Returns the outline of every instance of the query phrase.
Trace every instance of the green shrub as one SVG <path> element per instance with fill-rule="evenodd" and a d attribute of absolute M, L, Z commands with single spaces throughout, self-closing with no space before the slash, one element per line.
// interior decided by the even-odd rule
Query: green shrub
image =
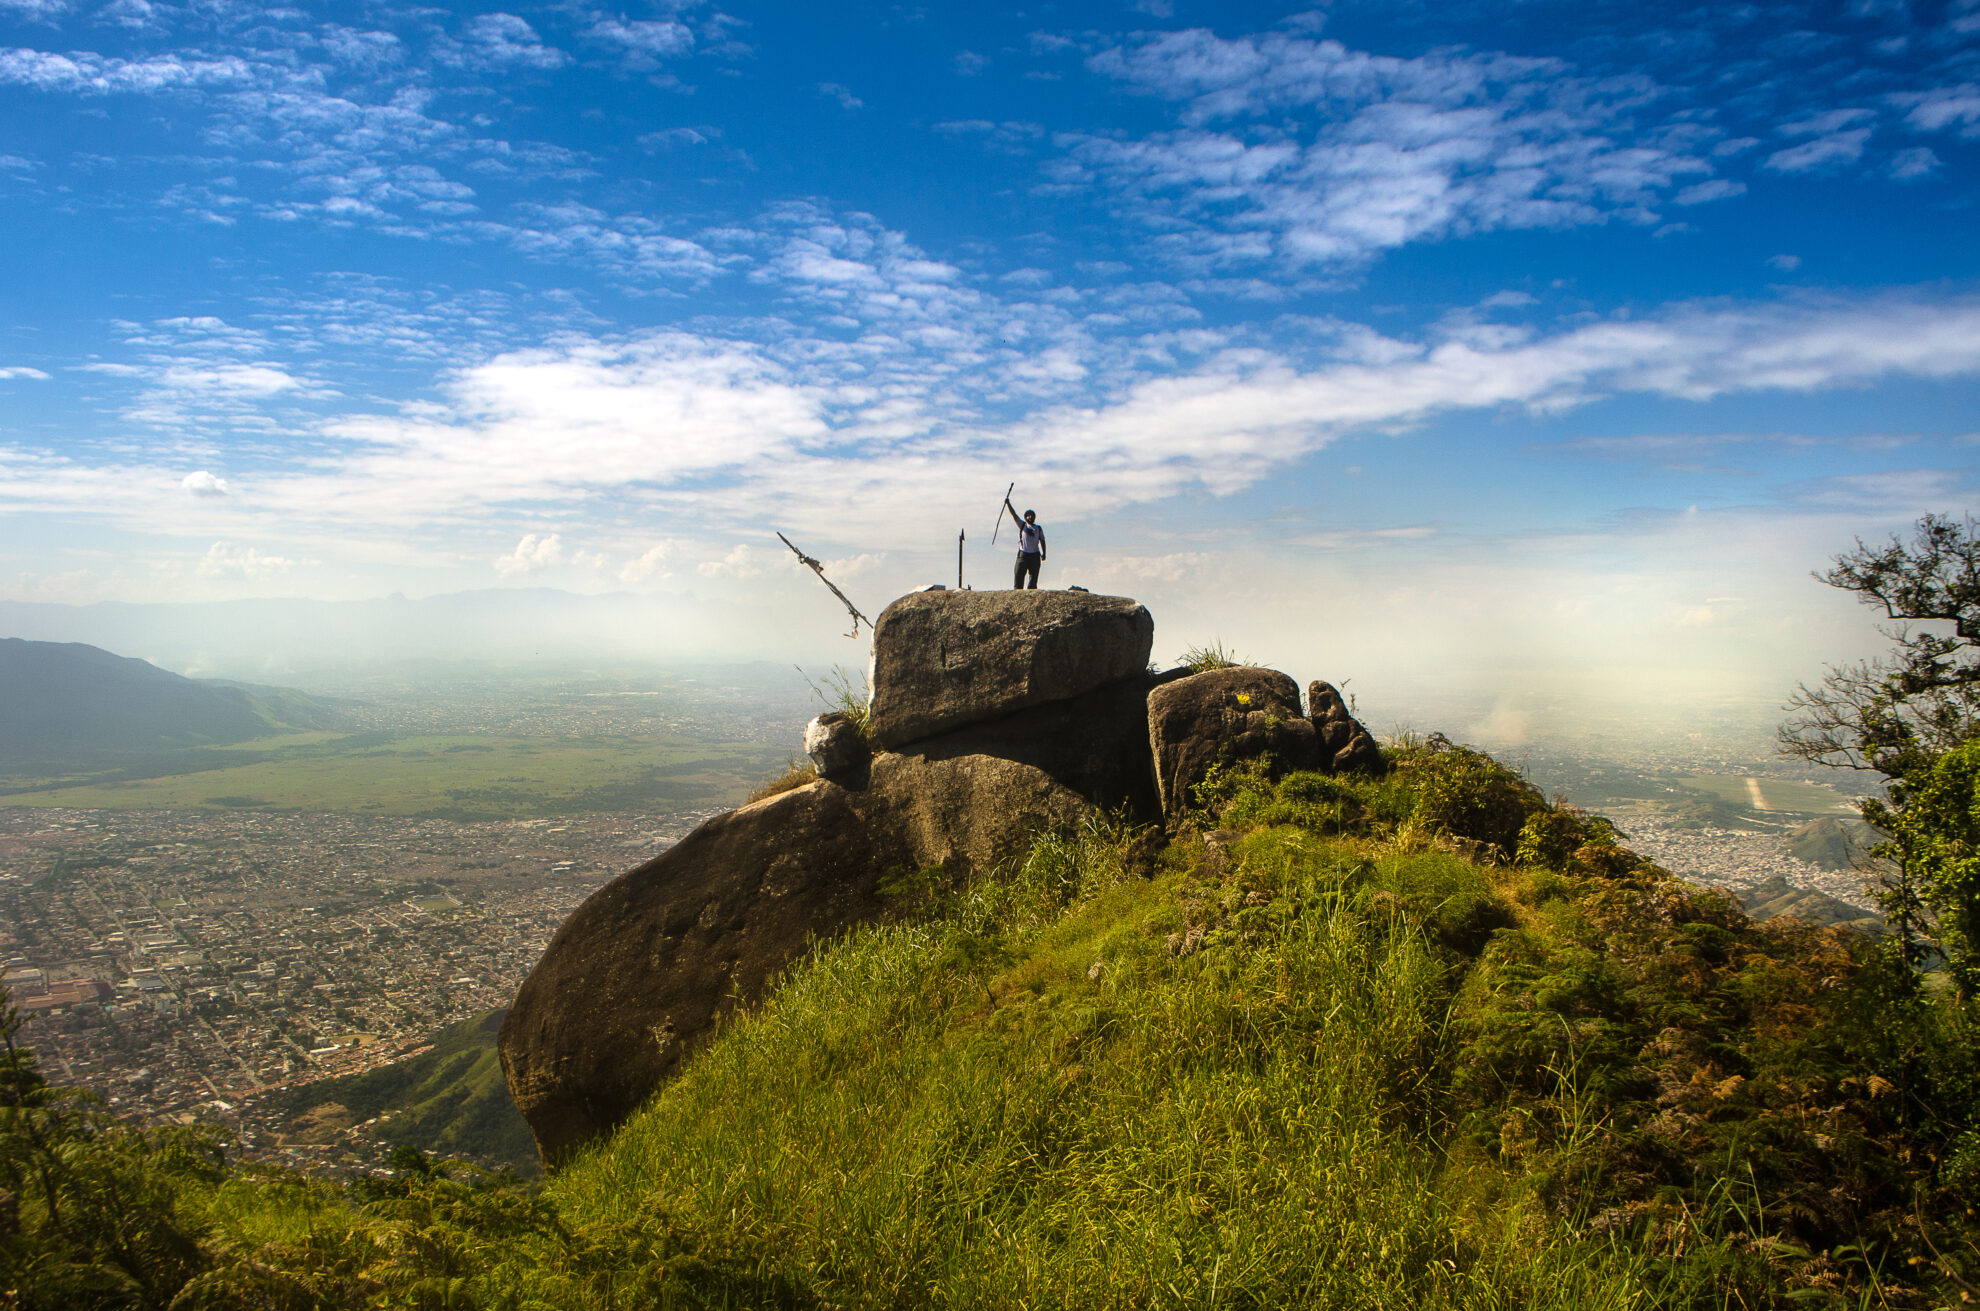
<path fill-rule="evenodd" d="M 1413 821 L 1426 831 L 1485 843 L 1505 859 L 1514 859 L 1528 817 L 1547 810 L 1545 799 L 1538 790 L 1490 757 L 1467 747 L 1439 743 L 1411 753 L 1402 763 L 1417 798 Z"/>

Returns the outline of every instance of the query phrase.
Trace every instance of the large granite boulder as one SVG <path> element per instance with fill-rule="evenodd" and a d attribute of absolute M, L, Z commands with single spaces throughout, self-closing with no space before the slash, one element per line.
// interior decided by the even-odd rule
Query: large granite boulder
<path fill-rule="evenodd" d="M 960 757 L 985 756 L 1021 762 L 1035 767 L 1103 810 L 1122 813 L 1137 823 L 1158 822 L 1162 813 L 1148 743 L 1148 698 L 1153 689 L 1188 673 L 1182 670 L 1162 675 L 1138 674 L 1086 694 L 945 732 L 899 747 L 899 754 L 934 762 Z"/>
<path fill-rule="evenodd" d="M 950 730 L 1081 695 L 1145 672 L 1153 638 L 1153 621 L 1147 610 L 1132 599 L 1086 593 L 1027 591 L 928 591 L 904 596 L 884 609 L 874 627 L 870 737 L 881 747 L 892 748 Z"/>
<path fill-rule="evenodd" d="M 880 888 L 886 878 L 935 867 L 954 877 L 1020 857 L 1040 829 L 1071 827 L 1097 813 L 1092 803 L 1033 765 L 974 753 L 936 758 L 884 753 L 855 775 L 859 787 L 823 779 L 709 820 L 673 848 L 593 893 L 564 924 L 520 990 L 502 1027 L 500 1051 L 508 1084 L 546 1162 L 552 1164 L 629 1117 L 727 1010 L 759 1000 L 772 980 L 814 943 L 889 912 Z"/>
<path fill-rule="evenodd" d="M 881 914 L 881 860 L 847 790 L 822 780 L 706 821 L 675 846 L 595 892 L 566 920 L 519 991 L 502 1026 L 499 1048 L 510 1092 L 531 1128 L 544 1162 L 552 1164 L 622 1121 L 674 1071 L 696 1038 L 739 998 L 751 999 L 813 939 Z"/>
<path fill-rule="evenodd" d="M 939 867 L 952 874 L 991 869 L 1024 855 L 1039 831 L 1069 830 L 1096 813 L 1095 805 L 1033 765 L 978 753 L 929 759 L 912 753 L 885 753 L 874 760 L 867 790 L 853 796 L 853 805 L 866 816 L 877 847 L 890 854 L 896 871 Z"/>
<path fill-rule="evenodd" d="M 1380 774 L 1386 771 L 1387 762 L 1375 740 L 1353 716 L 1336 688 L 1325 681 L 1315 680 L 1309 684 L 1307 703 L 1309 717 L 1315 729 L 1320 751 L 1320 768 L 1329 773 L 1352 771 Z"/>
<path fill-rule="evenodd" d="M 1239 665 L 1192 675 L 1157 687 L 1148 697 L 1148 734 L 1162 810 L 1168 820 L 1178 820 L 1193 802 L 1192 791 L 1216 765 L 1233 765 L 1268 756 L 1274 775 L 1293 770 L 1318 768 L 1321 753 L 1313 724 L 1301 714 L 1298 687 L 1289 676 L 1274 670 Z"/>

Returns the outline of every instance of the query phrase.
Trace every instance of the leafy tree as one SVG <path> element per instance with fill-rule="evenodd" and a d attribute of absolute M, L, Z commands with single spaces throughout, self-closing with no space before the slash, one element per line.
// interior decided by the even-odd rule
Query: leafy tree
<path fill-rule="evenodd" d="M 1888 780 L 1887 798 L 1865 802 L 1864 818 L 1893 836 L 1872 854 L 1894 858 L 1897 872 L 1878 891 L 1907 963 L 1918 964 L 1920 936 L 1936 936 L 1949 955 L 1964 995 L 1980 977 L 1980 870 L 1970 870 L 1974 773 L 1952 757 L 1980 736 L 1980 526 L 1972 519 L 1929 514 L 1919 521 L 1909 544 L 1896 536 L 1878 547 L 1859 541 L 1818 579 L 1883 609 L 1891 624 L 1878 629 L 1894 644 L 1891 653 L 1879 659 L 1830 668 L 1818 687 L 1800 686 L 1786 708 L 1800 714 L 1778 732 L 1783 752 L 1813 762 L 1876 772 Z"/>
<path fill-rule="evenodd" d="M 1949 751 L 1893 788 L 1905 802 L 1900 808 L 1873 801 L 1865 807 L 1866 816 L 1890 833 L 1890 841 L 1880 847 L 1901 862 L 1918 897 L 1932 912 L 1937 939 L 1944 951 L 1957 989 L 1964 998 L 1980 992 L 1980 737 Z"/>
<path fill-rule="evenodd" d="M 1800 716 L 1780 729 L 1780 744 L 1787 754 L 1823 764 L 1869 770 L 1899 780 L 1980 732 L 1980 533 L 1974 520 L 1929 514 L 1920 520 L 1909 545 L 1896 537 L 1875 548 L 1860 541 L 1817 578 L 1827 584 L 1856 594 L 1863 603 L 1881 607 L 1892 624 L 1879 629 L 1893 644 L 1893 652 L 1881 659 L 1831 668 L 1818 687 L 1800 686 L 1787 708 Z M 1920 623 L 1936 626 L 1925 631 L 1910 627 Z"/>

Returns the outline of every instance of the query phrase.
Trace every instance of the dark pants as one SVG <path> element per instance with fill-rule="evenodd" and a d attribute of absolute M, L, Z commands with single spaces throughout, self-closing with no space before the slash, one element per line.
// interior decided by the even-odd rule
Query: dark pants
<path fill-rule="evenodd" d="M 1018 552 L 1014 574 L 1013 589 L 1023 589 L 1028 585 L 1031 589 L 1036 590 L 1042 556 L 1038 553 Z"/>

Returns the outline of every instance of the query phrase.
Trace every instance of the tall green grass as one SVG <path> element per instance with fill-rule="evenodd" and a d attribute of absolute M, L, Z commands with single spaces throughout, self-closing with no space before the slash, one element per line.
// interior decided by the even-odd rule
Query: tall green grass
<path fill-rule="evenodd" d="M 955 888 L 935 873 L 893 884 L 901 917 L 820 945 L 759 1008 L 737 1017 L 621 1130 L 535 1189 L 405 1149 L 392 1176 L 335 1182 L 227 1165 L 201 1130 L 135 1131 L 72 1109 L 0 1060 L 0 1181 L 19 1209 L 0 1212 L 0 1305 L 18 1307 L 639 1309 L 657 1307 L 1845 1307 L 1953 1305 L 1980 1277 L 1980 1017 L 1961 1002 L 1912 989 L 1872 941 L 1809 925 L 1750 922 L 1728 898 L 1682 884 L 1618 846 L 1612 827 L 1546 799 L 1476 752 L 1430 743 L 1395 750 L 1385 779 L 1225 771 L 1204 787 L 1195 831 L 1168 846 L 1152 879 L 1123 872 L 1135 834 L 1105 824 L 1037 838 L 1025 860 Z"/>
<path fill-rule="evenodd" d="M 639 1204 L 694 1228 L 720 1229 L 754 1253 L 754 1273 L 838 1304 L 869 1306 L 1625 1306 L 1646 1296 L 1644 1265 L 1611 1243 L 1581 1238 L 1508 1189 L 1500 1171 L 1484 1182 L 1438 1147 L 1427 1094 L 1451 1059 L 1450 974 L 1423 937 L 1404 928 L 1390 885 L 1412 881 L 1411 861 L 1374 862 L 1348 845 L 1290 831 L 1265 831 L 1243 842 L 1226 880 L 1175 867 L 1148 883 L 1121 878 L 1117 845 L 1100 835 L 1040 846 L 1024 869 L 977 885 L 928 921 L 862 930 L 794 972 L 767 1006 L 739 1023 L 620 1133 L 561 1172 L 547 1193 L 569 1222 L 598 1222 Z M 1433 855 L 1413 865 L 1462 866 Z"/>

